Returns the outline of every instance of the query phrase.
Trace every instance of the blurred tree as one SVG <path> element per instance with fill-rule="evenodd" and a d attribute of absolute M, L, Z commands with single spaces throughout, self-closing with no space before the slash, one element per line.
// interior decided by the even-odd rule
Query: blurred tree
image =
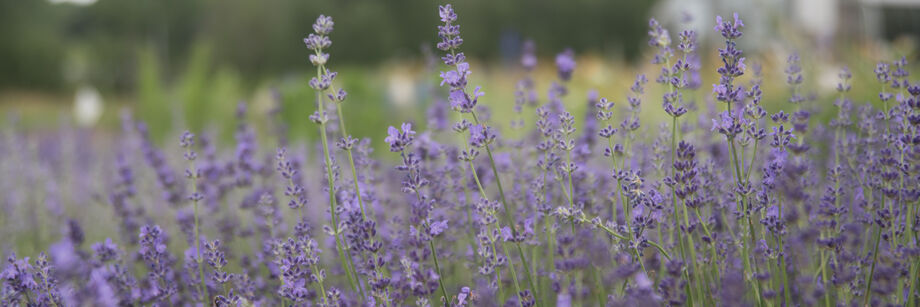
<path fill-rule="evenodd" d="M 135 108 L 138 119 L 146 122 L 154 139 L 161 140 L 170 127 L 174 126 L 172 122 L 173 118 L 170 112 L 170 107 L 171 103 L 168 97 L 167 92 L 162 84 L 162 78 L 157 58 L 153 53 L 150 48 L 145 48 L 138 51 L 139 55 L 137 64 L 138 68 L 137 89 L 138 104 Z"/>
<path fill-rule="evenodd" d="M 62 6 L 70 11 L 65 23 L 67 39 L 73 44 L 89 49 L 92 56 L 89 60 L 91 69 L 89 82 L 114 90 L 129 90 L 136 84 L 138 50 L 151 45 L 163 68 L 163 75 L 168 77 L 187 58 L 195 39 L 198 35 L 199 13 L 203 6 L 202 1 L 170 0 L 138 0 L 134 1 L 100 0 L 88 7 L 72 6 Z"/>
<path fill-rule="evenodd" d="M 209 69 L 229 66 L 238 70 L 245 84 L 254 84 L 262 79 L 284 73 L 309 69 L 301 39 L 311 31 L 311 24 L 319 14 L 332 15 L 336 21 L 332 51 L 334 64 L 373 64 L 391 58 L 418 56 L 419 44 L 432 44 L 436 41 L 437 5 L 444 3 L 425 0 L 310 0 L 136 0 L 132 1 L 100 0 L 89 6 L 53 5 L 45 1 L 0 1 L 0 32 L 5 41 L 0 47 L 0 86 L 55 87 L 61 84 L 61 57 L 68 49 L 79 48 L 88 68 L 85 81 L 109 90 L 136 90 L 138 49 L 151 45 L 167 81 L 180 77 L 196 57 L 192 56 L 197 40 L 207 41 L 211 48 Z M 466 52 L 475 57 L 495 59 L 504 54 L 516 54 L 519 41 L 525 38 L 535 39 L 542 54 L 550 56 L 569 46 L 580 52 L 592 51 L 604 53 L 635 55 L 643 44 L 647 13 L 654 1 L 571 0 L 567 1 L 531 0 L 463 0 L 455 4 L 462 20 Z"/>
<path fill-rule="evenodd" d="M 0 88 L 7 87 L 24 87 L 45 89 L 54 88 L 60 85 L 62 80 L 62 71 L 61 60 L 63 56 L 63 46 L 61 30 L 62 12 L 53 5 L 45 1 L 11 1 L 5 0 L 0 2 L 0 66 Z"/>

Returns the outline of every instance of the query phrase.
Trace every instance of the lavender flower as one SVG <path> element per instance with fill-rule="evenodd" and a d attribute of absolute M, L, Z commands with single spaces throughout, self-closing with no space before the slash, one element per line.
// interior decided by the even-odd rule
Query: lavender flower
<path fill-rule="evenodd" d="M 412 125 L 409 123 L 403 123 L 400 129 L 390 126 L 388 129 L 388 136 L 384 139 L 390 146 L 390 152 L 400 152 L 404 151 L 407 147 L 411 145 L 414 139 L 416 132 L 412 130 Z"/>
<path fill-rule="evenodd" d="M 886 58 L 873 67 L 841 68 L 835 93 L 812 90 L 806 54 L 789 54 L 780 80 L 746 59 L 739 47 L 745 27 L 740 18 L 716 19 L 715 31 L 724 39 L 711 95 L 697 102 L 703 47 L 694 31 L 670 31 L 652 18 L 648 37 L 662 109 L 671 121 L 648 123 L 642 108 L 648 78 L 640 73 L 630 84 L 624 101 L 606 98 L 593 91 L 573 102 L 583 84 L 574 83 L 575 53 L 569 48 L 549 59 L 556 76 L 540 82 L 535 43 L 525 41 L 514 86 L 498 98 L 513 95 L 514 100 L 491 110 L 480 101 L 484 91 L 470 79 L 473 69 L 462 52 L 458 17 L 450 5 L 439 6 L 438 47 L 446 67 L 435 80 L 443 89 L 441 101 L 431 103 L 428 131 L 407 122 L 371 139 L 348 135 L 342 104 L 349 94 L 338 87 L 342 77 L 329 69 L 333 19 L 321 14 L 304 42 L 317 73 L 307 84 L 315 91 L 313 116 L 321 137 L 311 142 L 288 140 L 282 124 L 254 125 L 265 120 L 279 122 L 281 92 L 274 91 L 271 110 L 262 114 L 244 102 L 236 104 L 234 144 L 223 145 L 215 132 L 173 134 L 171 146 L 158 147 L 160 134 L 124 115 L 121 132 L 94 138 L 84 129 L 32 132 L 11 118 L 0 136 L 0 232 L 8 257 L 0 269 L 0 305 L 5 306 L 402 306 L 543 305 L 576 306 L 740 305 L 775 306 L 916 306 L 920 284 L 920 187 L 920 86 L 911 83 L 908 57 Z M 372 153 L 379 136 L 398 157 L 396 161 Z M 855 100 L 858 94 L 880 89 L 875 104 Z M 448 106 L 456 110 L 452 136 L 446 136 Z M 785 96 L 791 103 L 781 107 L 768 100 Z M 307 205 L 322 197 L 330 204 L 324 208 Z M 537 97 L 537 84 L 547 84 L 546 97 Z M 495 122 L 510 121 L 511 132 Z M 179 230 L 179 242 L 166 230 Z M 775 91 L 785 82 L 787 93 Z M 570 106 L 587 102 L 585 110 Z"/>
<path fill-rule="evenodd" d="M 570 49 L 567 50 L 557 55 L 555 59 L 556 64 L 559 77 L 562 81 L 569 81 L 576 66 L 576 63 L 574 57 L 574 51 Z"/>

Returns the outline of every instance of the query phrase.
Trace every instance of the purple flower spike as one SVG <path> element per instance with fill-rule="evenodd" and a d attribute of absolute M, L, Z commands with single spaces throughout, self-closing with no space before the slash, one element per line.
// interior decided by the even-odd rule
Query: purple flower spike
<path fill-rule="evenodd" d="M 570 81 L 573 72 L 576 67 L 576 63 L 574 57 L 574 50 L 568 49 L 561 53 L 556 56 L 555 61 L 557 67 L 559 78 L 564 81 Z"/>
<path fill-rule="evenodd" d="M 401 152 L 407 148 L 412 142 L 416 133 L 417 132 L 413 131 L 410 123 L 403 123 L 400 130 L 392 126 L 388 127 L 388 135 L 385 140 L 390 146 L 390 150 L 393 152 Z"/>

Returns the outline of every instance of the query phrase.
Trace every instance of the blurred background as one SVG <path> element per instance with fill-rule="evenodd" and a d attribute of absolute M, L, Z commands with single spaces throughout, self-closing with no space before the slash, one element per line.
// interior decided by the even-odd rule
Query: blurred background
<path fill-rule="evenodd" d="M 77 126 L 101 136 L 119 128 L 119 114 L 130 112 L 150 125 L 152 136 L 160 141 L 183 130 L 210 131 L 232 142 L 235 110 L 240 102 L 248 106 L 250 119 L 270 127 L 271 121 L 285 121 L 292 138 L 314 139 L 315 127 L 306 119 L 314 110 L 313 92 L 306 84 L 314 72 L 302 42 L 319 13 L 335 17 L 330 68 L 340 72 L 338 82 L 350 95 L 344 106 L 355 136 L 380 138 L 384 127 L 409 119 L 423 126 L 424 112 L 444 94 L 437 86 L 437 73 L 443 68 L 435 59 L 439 1 L 421 0 L 131 0 L 0 0 L 0 128 L 39 132 Z M 847 63 L 856 76 L 853 96 L 857 102 L 872 101 L 878 88 L 872 70 L 876 61 L 905 57 L 913 63 L 920 38 L 920 0 L 675 0 L 671 1 L 539 0 L 465 0 L 454 3 L 465 42 L 462 48 L 473 60 L 472 84 L 485 86 L 483 103 L 491 107 L 494 121 L 505 124 L 512 114 L 514 83 L 524 75 L 519 63 L 522 42 L 530 38 L 536 43 L 539 59 L 535 79 L 541 96 L 556 78 L 552 58 L 567 47 L 576 51 L 578 65 L 566 103 L 576 114 L 584 112 L 589 89 L 615 101 L 622 101 L 636 73 L 646 73 L 653 80 L 658 69 L 649 63 L 653 53 L 647 45 L 648 18 L 655 17 L 671 30 L 673 39 L 681 29 L 694 29 L 700 34 L 703 86 L 693 94 L 705 105 L 715 79 L 719 38 L 713 30 L 715 16 L 739 12 L 746 24 L 741 45 L 750 61 L 765 66 L 765 102 L 780 107 L 787 97 L 782 70 L 787 56 L 796 51 L 802 55 L 807 85 L 819 103 L 831 100 L 838 70 Z M 645 98 L 648 116 L 662 116 L 654 83 Z M 281 110 L 279 118 L 266 116 L 271 110 Z"/>

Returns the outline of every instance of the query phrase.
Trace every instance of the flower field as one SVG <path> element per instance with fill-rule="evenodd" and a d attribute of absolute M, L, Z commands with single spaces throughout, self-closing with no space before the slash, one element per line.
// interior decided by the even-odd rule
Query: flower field
<path fill-rule="evenodd" d="M 892 58 L 852 71 L 871 71 L 874 78 L 858 78 L 844 65 L 836 75 L 836 90 L 822 98 L 808 86 L 806 66 L 797 52 L 787 56 L 783 71 L 767 70 L 744 54 L 744 15 L 725 16 L 707 22 L 720 44 L 710 51 L 693 30 L 671 29 L 651 18 L 647 43 L 655 73 L 630 76 L 633 82 L 611 85 L 627 95 L 605 98 L 595 92 L 573 95 L 572 79 L 580 70 L 572 49 L 554 55 L 552 80 L 537 80 L 537 42 L 527 40 L 515 62 L 523 72 L 512 86 L 513 101 L 485 103 L 496 85 L 470 77 L 479 73 L 463 53 L 462 12 L 447 4 L 435 12 L 441 23 L 430 25 L 438 74 L 426 117 L 404 122 L 385 118 L 373 137 L 363 139 L 347 133 L 363 123 L 348 116 L 350 97 L 334 66 L 336 33 L 333 17 L 320 15 L 303 43 L 316 75 L 310 76 L 311 100 L 297 102 L 314 111 L 289 124 L 282 121 L 280 105 L 263 115 L 271 129 L 258 129 L 247 120 L 254 112 L 243 102 L 236 108 L 233 146 L 221 146 L 213 132 L 187 130 L 163 146 L 153 139 L 148 125 L 126 110 L 120 116 L 121 128 L 102 140 L 76 128 L 35 134 L 7 128 L 0 136 L 0 248 L 6 260 L 1 266 L 0 306 L 824 306 L 918 306 L 920 297 L 920 83 L 911 79 L 907 57 Z M 320 137 L 313 143 L 288 137 L 286 124 L 310 126 Z M 784 102 L 768 106 L 762 100 L 767 90 Z M 872 92 L 872 101 L 855 101 L 852 92 Z M 764 86 L 769 78 L 785 80 L 783 87 Z M 708 56 L 719 60 L 712 66 L 701 65 Z"/>

